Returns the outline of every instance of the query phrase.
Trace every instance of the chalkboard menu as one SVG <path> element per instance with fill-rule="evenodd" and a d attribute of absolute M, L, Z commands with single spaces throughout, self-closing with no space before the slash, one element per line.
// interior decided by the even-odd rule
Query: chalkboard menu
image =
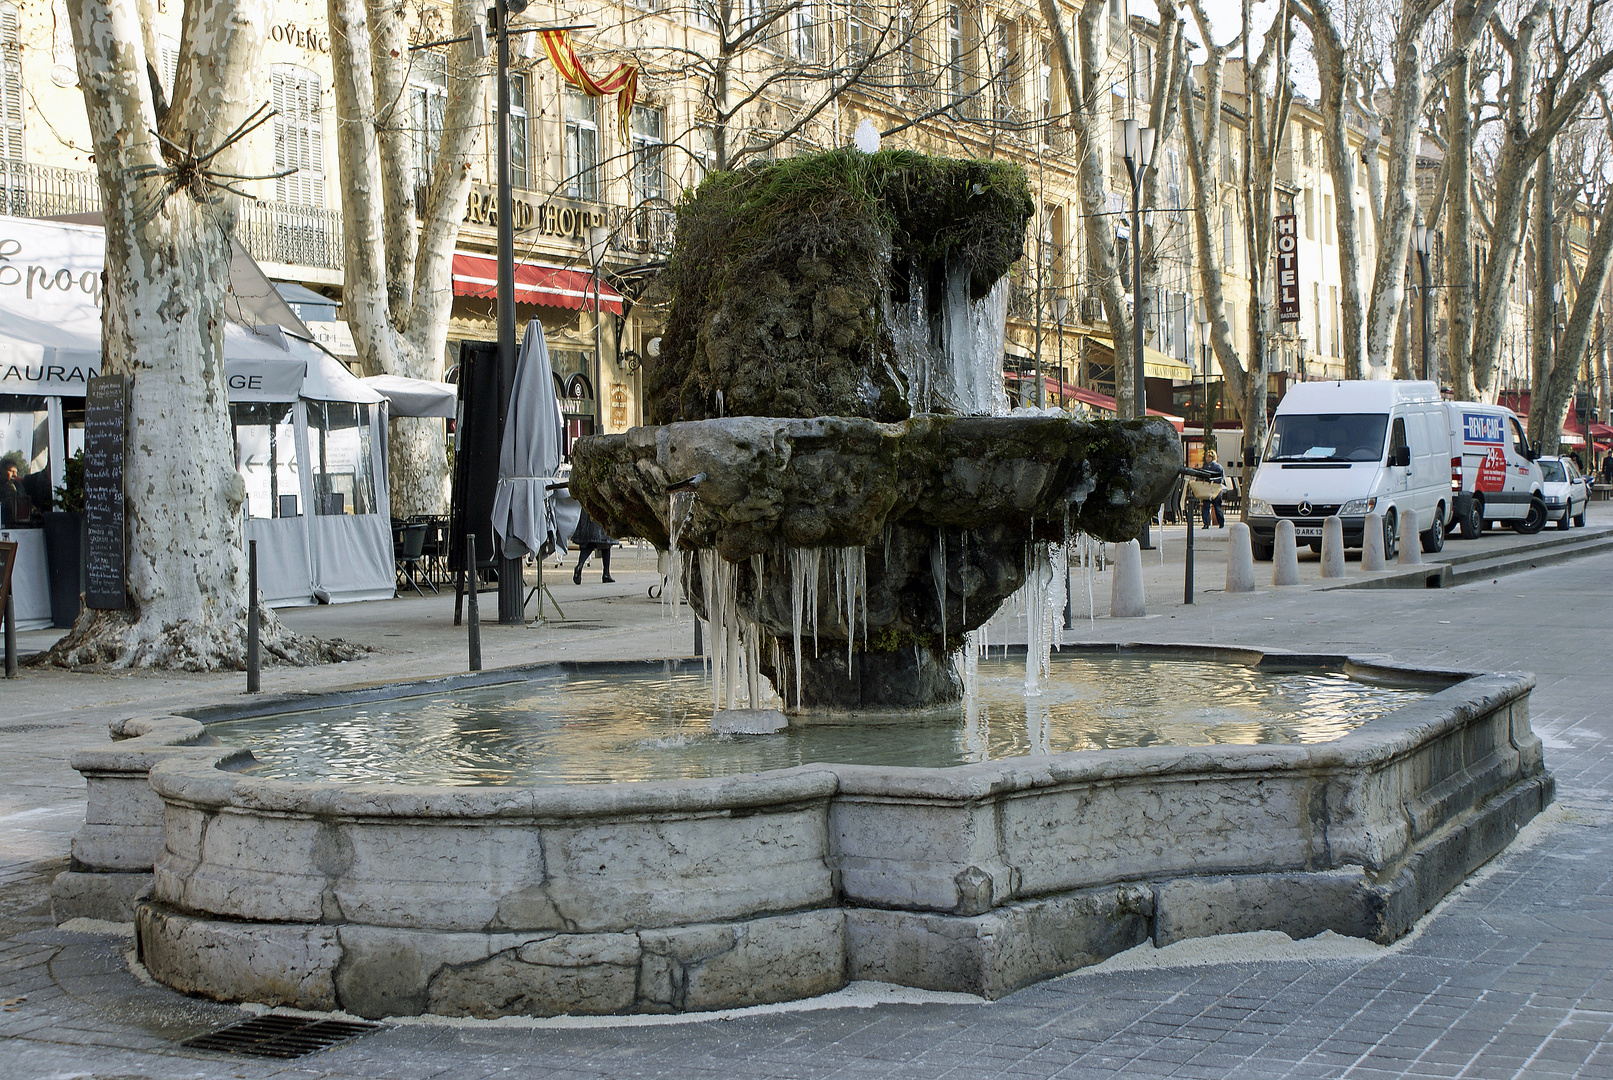
<path fill-rule="evenodd" d="M 86 536 L 85 563 L 85 601 L 89 608 L 105 610 L 121 609 L 126 606 L 125 568 L 124 471 L 128 379 L 123 375 L 90 376 L 87 383 L 84 462 L 84 505 Z"/>

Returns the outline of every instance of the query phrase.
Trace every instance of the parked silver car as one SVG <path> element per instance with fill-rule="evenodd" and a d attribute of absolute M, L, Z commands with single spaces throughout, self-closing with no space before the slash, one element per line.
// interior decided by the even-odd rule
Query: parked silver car
<path fill-rule="evenodd" d="M 1542 493 L 1545 502 L 1547 520 L 1556 522 L 1559 529 L 1585 525 L 1585 509 L 1590 497 L 1590 482 L 1579 471 L 1573 459 L 1566 457 L 1540 457 L 1538 462 L 1543 478 Z"/>

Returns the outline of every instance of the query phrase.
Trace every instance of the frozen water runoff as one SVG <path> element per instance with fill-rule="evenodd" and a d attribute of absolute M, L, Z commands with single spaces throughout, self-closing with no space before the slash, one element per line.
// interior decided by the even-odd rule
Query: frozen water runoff
<path fill-rule="evenodd" d="M 845 637 L 849 656 L 860 628 L 866 646 L 866 547 L 783 548 L 782 566 L 752 555 L 751 569 L 759 585 L 766 573 L 786 573 L 790 576 L 795 686 L 775 688 L 761 672 L 762 649 L 778 650 L 781 645 L 746 615 L 738 595 L 739 569 L 712 549 L 681 551 L 678 538 L 695 494 L 682 490 L 671 495 L 670 536 L 675 568 L 662 598 L 672 618 L 680 615 L 683 582 L 697 561 L 710 634 L 709 659 L 714 710 L 784 708 L 789 691 L 799 707 L 804 640 L 809 636 L 814 655 L 818 647 L 820 596 L 832 599 L 837 638 Z M 956 265 L 949 270 L 938 311 L 932 313 L 923 282 L 915 277 L 906 304 L 886 298 L 886 315 L 896 348 L 892 371 L 914 412 L 972 416 L 1069 415 L 1059 408 L 1012 408 L 1005 390 L 1002 360 L 1008 297 L 1008 279 L 1000 279 L 984 299 L 970 300 L 968 268 Z M 1024 617 L 1027 654 L 1024 693 L 1039 697 L 1048 677 L 1051 649 L 1061 645 L 1065 597 L 1075 595 L 1071 563 L 1082 576 L 1088 618 L 1092 618 L 1092 568 L 1102 556 L 1102 543 L 1072 531 L 1066 514 L 1063 543 L 1029 542 L 1024 546 L 1026 584 L 1006 604 Z M 956 657 L 967 704 L 976 700 L 978 661 L 988 646 L 986 627 L 966 633 L 966 645 Z M 945 535 L 939 533 L 930 560 L 944 621 L 949 550 Z M 962 559 L 970 539 L 965 531 L 951 557 Z M 774 656 L 771 668 L 782 669 Z"/>

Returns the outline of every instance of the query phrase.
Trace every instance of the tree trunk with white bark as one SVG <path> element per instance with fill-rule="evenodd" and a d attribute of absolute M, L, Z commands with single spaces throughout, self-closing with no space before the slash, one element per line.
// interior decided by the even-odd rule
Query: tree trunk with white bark
<path fill-rule="evenodd" d="M 247 593 L 239 514 L 246 489 L 237 471 L 226 393 L 223 341 L 235 203 L 221 174 L 243 172 L 230 138 L 256 104 L 256 59 L 262 51 L 268 15 L 266 0 L 191 0 L 185 4 L 180 56 L 171 104 L 153 96 L 155 57 L 148 56 L 149 16 L 132 0 L 69 0 L 68 9 L 103 200 L 106 246 L 102 371 L 127 375 L 131 384 L 124 469 L 127 609 L 84 612 L 47 659 L 64 667 L 88 664 L 206 670 L 243 666 Z M 265 610 L 264 648 L 271 657 L 306 663 L 333 655 L 322 643 L 290 634 Z"/>
<path fill-rule="evenodd" d="M 443 47 L 448 92 L 438 152 L 429 188 L 418 199 L 414 186 L 414 135 L 409 128 L 408 66 L 411 62 L 404 7 L 393 0 L 327 0 L 337 124 L 337 159 L 343 190 L 343 226 L 346 255 L 343 306 L 366 375 L 389 374 L 440 381 L 452 301 L 452 260 L 472 176 L 472 157 L 480 136 L 484 67 L 467 42 Z M 443 513 L 447 504 L 448 465 L 442 421 L 394 417 L 389 432 L 389 493 L 394 516 Z M 453 36 L 467 35 L 482 16 L 476 0 L 455 0 Z"/>
<path fill-rule="evenodd" d="M 1070 122 L 1074 144 L 1080 148 L 1079 192 L 1088 242 L 1088 272 L 1099 288 L 1114 346 L 1117 416 L 1124 417 L 1135 415 L 1138 399 L 1134 376 L 1133 323 L 1119 274 L 1113 222 L 1108 215 L 1106 187 L 1097 148 L 1106 140 L 1104 129 L 1107 119 L 1099 110 L 1101 97 L 1109 92 L 1101 76 L 1105 58 L 1101 48 L 1100 19 L 1107 15 L 1103 4 L 1087 4 L 1081 11 L 1078 24 L 1080 52 L 1078 66 L 1057 0 L 1041 0 L 1041 11 L 1051 33 L 1070 104 Z"/>

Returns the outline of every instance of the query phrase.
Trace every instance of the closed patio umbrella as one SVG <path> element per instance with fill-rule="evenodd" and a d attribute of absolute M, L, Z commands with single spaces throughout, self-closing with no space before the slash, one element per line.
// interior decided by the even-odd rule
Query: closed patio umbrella
<path fill-rule="evenodd" d="M 515 559 L 565 549 L 567 537 L 556 520 L 553 494 L 548 485 L 560 482 L 562 420 L 541 323 L 530 321 L 518 356 L 501 448 L 499 474 L 492 514 L 493 526 L 505 557 Z"/>

